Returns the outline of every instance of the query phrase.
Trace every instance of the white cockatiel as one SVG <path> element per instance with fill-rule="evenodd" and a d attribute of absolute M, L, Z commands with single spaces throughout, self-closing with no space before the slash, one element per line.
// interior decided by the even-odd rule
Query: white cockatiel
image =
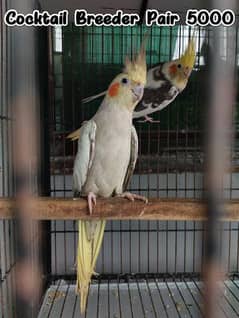
<path fill-rule="evenodd" d="M 92 215 L 93 207 L 96 203 L 96 196 L 104 197 L 119 196 L 128 198 L 130 200 L 138 199 L 147 202 L 146 198 L 138 195 L 125 192 L 128 183 L 134 169 L 137 157 L 138 147 L 138 140 L 136 131 L 132 124 L 132 118 L 133 112 L 137 104 L 143 96 L 144 86 L 146 82 L 146 65 L 144 48 L 142 47 L 139 54 L 132 62 L 127 58 L 124 71 L 113 80 L 108 89 L 105 97 L 96 113 L 91 120 L 84 123 L 80 129 L 80 136 L 78 142 L 78 150 L 74 165 L 73 180 L 74 192 L 87 197 L 89 212 Z M 90 281 L 93 274 L 98 254 L 101 246 L 105 225 L 105 221 L 79 221 L 79 237 L 77 259 L 77 290 L 81 295 L 81 312 L 85 311 L 86 303 Z M 72 135 L 70 137 L 74 139 Z"/>

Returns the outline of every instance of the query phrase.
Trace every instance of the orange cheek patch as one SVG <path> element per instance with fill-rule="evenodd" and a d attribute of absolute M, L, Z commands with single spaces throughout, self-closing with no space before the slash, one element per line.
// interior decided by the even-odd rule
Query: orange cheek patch
<path fill-rule="evenodd" d="M 120 84 L 119 83 L 115 83 L 111 85 L 108 92 L 111 97 L 113 97 L 119 94 L 118 93 L 118 92 Z"/>
<path fill-rule="evenodd" d="M 175 74 L 177 71 L 177 66 L 174 64 L 170 66 L 170 73 Z"/>

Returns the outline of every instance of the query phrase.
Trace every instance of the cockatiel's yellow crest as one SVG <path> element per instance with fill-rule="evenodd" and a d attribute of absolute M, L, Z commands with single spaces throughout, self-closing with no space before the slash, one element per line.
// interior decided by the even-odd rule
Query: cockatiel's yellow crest
<path fill-rule="evenodd" d="M 127 73 L 130 79 L 134 81 L 144 85 L 146 84 L 147 68 L 146 61 L 146 57 L 144 45 L 145 40 L 142 45 L 139 53 L 135 59 L 132 60 L 134 61 L 130 61 L 129 58 L 126 58 L 125 63 L 124 73 Z"/>
<path fill-rule="evenodd" d="M 173 85 L 179 89 L 179 91 L 182 91 L 186 86 L 194 65 L 196 56 L 195 43 L 195 39 L 193 38 L 191 39 L 190 39 L 187 47 L 185 51 L 182 56 L 178 59 L 171 62 L 165 63 L 162 68 L 162 69 L 165 75 L 166 73 L 168 78 L 172 83 Z"/>
<path fill-rule="evenodd" d="M 111 97 L 115 97 L 120 94 L 122 95 L 125 94 L 128 88 L 127 85 L 130 81 L 132 85 L 133 84 L 141 86 L 145 86 L 146 82 L 147 72 L 146 57 L 144 45 L 145 43 L 145 38 L 141 46 L 140 51 L 136 57 L 131 61 L 128 57 L 126 57 L 125 62 L 125 66 L 122 73 L 117 76 L 116 77 L 110 85 L 108 91 L 107 90 L 107 95 Z"/>
<path fill-rule="evenodd" d="M 188 78 L 193 68 L 195 62 L 196 54 L 195 45 L 195 41 L 194 38 L 190 39 L 187 47 L 185 51 L 182 56 L 178 59 L 171 62 L 165 64 L 166 67 L 169 63 L 169 74 L 174 75 L 179 77 L 182 81 Z"/>
<path fill-rule="evenodd" d="M 189 40 L 188 46 L 184 53 L 180 58 L 180 63 L 181 61 L 182 66 L 188 67 L 192 69 L 194 65 L 196 56 L 195 43 L 195 39 L 193 38 Z"/>

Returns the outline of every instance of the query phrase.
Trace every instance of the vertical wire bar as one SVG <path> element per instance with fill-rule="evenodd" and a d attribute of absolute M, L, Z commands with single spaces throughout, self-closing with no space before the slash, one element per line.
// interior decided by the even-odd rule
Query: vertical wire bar
<path fill-rule="evenodd" d="M 7 190 L 5 186 L 7 175 L 5 172 L 5 158 L 6 154 L 8 155 L 7 149 L 4 149 L 7 147 L 5 137 L 5 132 L 6 128 L 5 123 L 7 119 L 4 104 L 6 108 L 7 102 L 6 78 L 7 68 L 7 64 L 6 60 L 7 52 L 7 31 L 4 26 L 2 18 L 7 8 L 1 0 L 1 7 L 0 5 L 1 15 L 1 31 L 0 36 L 1 45 L 0 52 L 1 80 L 0 95 L 1 99 L 0 108 L 0 136 L 1 146 L 0 151 L 1 155 L 0 162 L 0 171 L 1 175 L 0 186 L 1 195 L 6 196 L 8 195 Z M 9 305 L 8 288 L 8 279 L 9 275 L 6 260 L 6 243 L 7 245 L 6 239 L 5 226 L 7 221 L 2 220 L 0 223 L 1 232 L 0 233 L 0 288 L 1 316 L 8 315 L 10 314 L 9 309 L 10 303 Z"/>
<path fill-rule="evenodd" d="M 216 308 L 217 303 L 221 294 L 221 291 L 218 285 L 218 281 L 224 278 L 220 267 L 218 254 L 219 248 L 217 234 L 218 223 L 222 210 L 222 194 L 223 186 L 222 182 L 226 168 L 228 167 L 228 147 L 231 143 L 232 125 L 232 107 L 234 100 L 235 94 L 233 86 L 234 82 L 234 58 L 235 50 L 232 50 L 233 47 L 234 33 L 232 28 L 230 36 L 227 36 L 227 43 L 230 53 L 223 66 L 220 56 L 220 50 L 222 42 L 221 32 L 221 28 L 215 28 L 212 33 L 214 48 L 214 56 L 212 62 L 212 70 L 210 75 L 209 108 L 207 128 L 208 134 L 206 148 L 207 159 L 206 170 L 207 210 L 208 211 L 206 256 L 204 272 L 205 284 L 205 294 L 207 300 L 205 304 L 205 316 L 209 318 L 220 317 L 220 315 Z M 220 2 L 212 0 L 211 3 L 220 9 L 223 5 L 223 1 Z M 227 6 L 235 7 L 234 1 L 228 1 Z"/>
<path fill-rule="evenodd" d="M 65 67 L 65 63 L 66 65 L 65 59 L 63 59 L 62 68 L 63 79 L 62 100 L 62 109 L 61 124 L 60 131 L 62 132 L 60 138 L 63 138 L 63 140 L 61 140 L 63 145 L 63 150 L 62 148 L 63 154 L 63 182 L 62 189 L 64 199 L 66 196 L 66 154 L 65 139 L 64 137 L 66 132 L 66 117 L 65 110 L 66 104 L 68 104 L 65 100 L 65 89 L 66 85 L 65 84 L 67 81 L 66 76 L 68 76 L 68 72 L 66 72 Z M 67 271 L 66 262 L 67 264 L 66 243 L 66 225 L 67 221 L 64 220 L 64 221 L 60 223 L 63 223 L 63 255 L 62 255 L 64 262 L 64 273 L 68 272 Z M 62 51 L 66 53 L 65 46 L 65 32 L 62 32 Z M 70 46 L 71 61 L 70 62 L 72 65 L 72 46 Z M 71 37 L 73 36 L 71 33 Z"/>
<path fill-rule="evenodd" d="M 71 74 L 72 82 L 71 93 L 71 97 L 72 121 L 72 126 L 74 129 L 78 128 L 77 123 L 79 119 L 79 117 L 76 110 L 77 105 L 76 101 L 75 90 L 76 84 L 77 82 L 75 72 L 75 67 L 77 67 L 76 58 L 77 54 L 76 53 L 77 48 L 76 41 L 76 36 L 74 32 L 74 25 L 72 28 L 73 32 L 72 45 L 72 59 L 73 63 L 71 63 Z M 71 235 L 73 235 L 73 259 L 75 262 L 76 258 L 77 245 L 76 238 L 76 226 L 77 222 L 75 220 L 73 221 L 72 222 L 72 227 L 73 231 Z M 76 151 L 76 143 L 72 143 L 72 153 L 75 157 Z M 92 48 L 92 40 L 90 44 Z M 76 64 L 74 66 L 73 62 L 74 63 Z"/>
<path fill-rule="evenodd" d="M 8 112 L 7 114 L 10 119 L 9 126 L 9 137 L 8 142 L 11 159 L 9 164 L 11 167 L 11 171 L 8 176 L 9 180 L 9 184 L 11 187 L 9 195 L 13 195 L 15 192 L 15 178 L 13 168 L 13 159 L 14 161 L 13 155 L 14 151 L 13 132 L 14 123 L 13 116 L 13 111 L 11 103 L 11 99 L 13 88 L 13 68 L 11 64 L 12 59 L 13 55 L 12 51 L 13 47 L 13 32 L 8 31 L 7 34 L 8 41 L 6 58 L 8 73 L 8 91 L 7 93 L 8 97 L 8 101 L 7 108 Z M 17 244 L 16 239 L 16 227 L 15 220 L 11 220 L 12 230 L 12 242 L 11 246 L 12 252 L 12 257 L 13 257 L 11 265 L 12 271 L 11 269 L 12 291 L 12 304 L 11 302 L 13 318 L 16 317 L 17 313 L 16 306 L 17 302 L 16 287 L 16 281 L 15 268 L 17 256 L 16 253 L 16 248 Z M 5 0 L 5 6 L 6 10 L 10 8 L 10 5 L 7 0 Z"/>
<path fill-rule="evenodd" d="M 186 116 L 185 125 L 186 123 L 185 132 L 185 151 L 186 165 L 187 165 L 189 154 L 189 149 L 188 151 L 189 145 L 190 132 L 189 121 L 189 114 L 188 109 L 187 107 L 185 118 Z M 184 262 L 185 266 L 185 271 L 187 271 L 187 250 L 188 252 L 187 243 L 188 239 L 187 241 L 188 227 L 190 223 L 190 222 L 185 221 L 184 223 L 185 229 L 185 252 L 184 256 L 185 256 Z M 187 168 L 186 167 L 185 178 L 186 179 L 185 183 L 186 193 L 188 188 L 190 189 L 192 188 L 191 181 L 188 182 L 188 181 L 187 177 L 189 176 L 190 178 L 190 173 L 187 172 Z M 185 31 L 184 29 L 183 40 L 183 46 L 184 46 L 186 36 L 189 36 L 189 28 L 186 29 L 187 31 L 185 36 Z M 190 191 L 189 189 L 188 194 L 186 194 L 186 197 L 191 197 L 191 193 L 190 195 L 191 189 Z M 185 47 L 183 47 L 182 47 L 182 53 L 184 49 L 185 51 Z"/>
<path fill-rule="evenodd" d="M 30 216 L 30 212 L 34 204 L 33 193 L 35 194 L 38 190 L 35 183 L 35 179 L 37 174 L 37 159 L 39 152 L 37 147 L 39 140 L 37 135 L 38 129 L 38 124 L 36 118 L 38 111 L 38 102 L 36 84 L 36 46 L 35 41 L 36 33 L 33 28 L 21 27 L 23 28 L 14 28 L 14 37 L 15 51 L 13 63 L 13 67 L 17 67 L 18 71 L 15 75 L 14 82 L 15 88 L 13 100 L 14 113 L 16 117 L 16 126 L 14 130 L 14 149 L 15 153 L 14 162 L 14 167 L 17 179 L 16 191 L 16 202 L 15 211 L 17 214 L 17 243 L 18 260 L 16 282 L 17 290 L 17 312 L 19 316 L 26 317 L 34 316 L 36 302 L 39 295 L 40 281 L 38 261 L 34 256 L 32 252 L 34 248 L 39 248 L 35 239 L 35 232 L 36 226 Z M 20 4 L 15 1 L 13 7 L 23 12 L 27 12 L 34 9 L 32 2 L 25 0 Z M 22 45 L 26 40 L 28 44 L 28 50 Z"/>
<path fill-rule="evenodd" d="M 175 149 L 176 164 L 175 167 L 176 171 L 175 176 L 175 197 L 177 198 L 179 194 L 178 191 L 178 179 L 179 181 L 178 174 L 179 167 L 178 160 L 179 160 L 178 156 L 179 138 L 179 124 L 180 126 L 179 119 L 179 111 L 180 111 L 177 106 L 176 117 L 176 132 L 175 130 L 176 135 Z M 177 270 L 177 258 L 178 246 L 177 242 L 178 236 L 178 221 L 175 221 L 175 233 L 174 252 L 174 271 L 176 274 Z M 170 44 L 173 40 L 173 37 L 171 33 L 170 40 Z M 180 30 L 182 29 L 179 26 Z"/>
<path fill-rule="evenodd" d="M 141 247 L 142 235 L 141 228 L 142 222 L 140 221 L 138 221 L 138 272 L 141 272 L 141 262 L 142 258 Z M 139 145 L 139 157 L 143 155 L 144 131 L 142 125 L 140 125 L 139 128 L 139 138 L 141 141 L 141 143 Z M 137 191 L 140 195 L 141 193 L 141 171 L 143 170 L 142 163 L 140 160 L 139 164 L 138 181 L 137 187 Z M 131 34 L 130 32 L 131 38 L 131 59 L 132 57 L 132 49 L 134 44 L 133 43 L 133 31 L 131 27 Z M 142 29 L 140 29 L 140 34 L 142 39 Z"/>
<path fill-rule="evenodd" d="M 176 181 L 175 188 L 175 197 L 177 198 L 179 194 L 178 183 L 179 178 L 178 177 L 178 172 L 179 166 L 178 162 L 179 158 L 178 157 L 179 137 L 180 122 L 179 118 L 179 114 L 180 108 L 179 110 L 177 106 L 176 121 L 176 132 L 175 130 L 176 137 L 175 150 L 176 164 L 175 169 L 176 167 L 175 183 Z M 178 237 L 178 221 L 175 221 L 175 242 L 174 246 L 175 250 L 174 255 L 174 271 L 176 274 L 177 270 L 177 260 L 178 246 L 179 246 L 177 241 Z M 179 33 L 179 37 L 181 40 L 181 32 L 182 28 L 180 25 L 177 33 Z M 179 57 L 181 54 L 181 41 L 179 41 Z M 172 41 L 172 39 L 169 40 Z"/>
<path fill-rule="evenodd" d="M 123 271 L 123 267 L 122 252 L 123 237 L 122 236 L 122 222 L 120 219 L 119 224 L 119 228 L 120 234 L 119 232 L 120 249 L 120 273 L 124 272 Z M 121 45 L 119 44 L 119 49 L 122 56 L 123 58 L 124 54 L 123 49 L 124 49 L 123 42 L 123 28 L 121 28 L 120 31 L 120 37 L 119 42 Z M 131 270 L 131 255 L 129 255 L 130 267 L 130 272 Z M 131 248 L 131 239 L 132 239 L 130 234 L 130 250 Z M 131 225 L 130 223 L 130 227 L 131 229 Z M 111 54 L 114 55 L 116 54 Z M 127 53 L 128 55 L 128 52 Z"/>
<path fill-rule="evenodd" d="M 193 165 L 192 169 L 193 179 L 192 183 L 193 191 L 192 190 L 194 199 L 196 196 L 196 178 L 195 173 L 196 175 L 195 160 L 195 151 L 196 151 L 194 142 L 195 142 L 194 138 L 195 134 L 195 128 L 190 127 L 191 137 L 191 143 L 194 148 L 192 151 L 192 155 Z M 192 246 L 193 250 L 192 261 L 192 271 L 195 272 L 195 262 L 196 242 L 196 234 L 195 230 L 196 226 L 196 222 L 194 220 L 192 225 L 193 237 L 193 242 Z M 190 39 L 192 36 L 193 30 L 190 28 L 189 33 Z M 193 87 L 193 93 L 196 97 L 197 95 L 196 96 L 195 84 Z M 192 118 L 191 120 L 195 117 L 195 108 L 191 117 Z M 198 44 L 197 41 L 197 37 L 196 40 L 196 49 Z M 197 63 L 197 56 L 196 59 L 196 67 L 198 66 Z"/>
<path fill-rule="evenodd" d="M 167 145 L 167 162 L 169 162 L 170 158 L 169 150 L 170 146 L 170 111 L 168 111 L 167 114 L 167 127 L 166 131 Z M 169 221 L 166 221 L 166 271 L 168 274 L 169 270 L 169 257 L 168 253 L 169 245 L 168 243 L 169 239 L 169 231 L 168 233 L 169 227 Z M 169 167 L 167 163 L 166 170 L 166 196 L 168 199 L 169 195 Z M 171 44 L 170 42 L 169 51 L 169 56 L 171 56 Z"/>
<path fill-rule="evenodd" d="M 3 100 L 1 104 L 1 116 L 2 114 L 1 123 L 1 139 L 2 143 L 1 156 L 1 160 L 2 180 L 1 184 L 2 188 L 2 195 L 6 196 L 9 195 L 8 190 L 6 186 L 6 180 L 8 177 L 6 166 L 8 151 L 8 147 L 5 136 L 6 132 L 6 127 L 7 115 L 6 108 L 8 96 L 7 91 L 7 64 L 6 60 L 7 52 L 7 31 L 5 26 L 3 24 L 2 41 L 2 66 L 3 76 L 6 77 L 2 84 Z M 11 304 L 9 298 L 9 290 L 8 285 L 9 271 L 7 259 L 7 240 L 6 225 L 10 222 L 2 219 L 1 244 L 0 248 L 2 253 L 1 262 L 2 264 L 1 269 L 3 277 L 3 314 L 10 315 L 10 308 Z M 5 4 L 4 10 L 7 9 Z"/>
<path fill-rule="evenodd" d="M 183 223 L 183 231 L 184 235 L 183 244 L 183 272 L 186 272 L 186 259 L 187 253 L 186 255 L 187 249 L 187 223 L 185 220 Z M 184 48 L 181 46 L 183 46 L 184 38 L 184 27 L 182 26 L 180 26 L 180 33 L 179 37 L 183 39 L 183 41 L 180 40 L 179 43 L 179 54 L 181 55 Z M 187 191 L 188 187 L 187 182 L 187 171 L 185 171 L 185 197 L 187 197 Z M 185 149 L 184 153 L 184 163 L 186 167 L 187 161 L 187 149 Z M 187 147 L 187 126 L 186 129 L 186 137 L 185 148 Z M 187 125 L 187 121 L 186 119 L 186 123 Z M 185 125 L 185 120 L 184 123 Z"/>
<path fill-rule="evenodd" d="M 235 62 L 237 66 L 239 59 L 239 44 L 238 40 L 239 36 L 239 24 L 238 17 L 237 15 L 237 19 L 236 34 L 236 53 Z M 237 230 L 238 235 L 237 242 L 237 263 L 236 270 L 238 273 L 239 269 L 239 223 L 238 221 Z M 237 94 L 239 92 L 238 90 Z M 237 79 L 238 81 L 238 78 Z"/>
<path fill-rule="evenodd" d="M 161 135 L 160 124 L 158 128 L 157 147 L 157 154 L 158 158 L 157 162 L 157 198 L 161 197 L 160 196 L 160 190 L 159 192 L 160 186 L 160 168 L 159 157 L 161 149 Z M 157 273 L 160 271 L 159 266 L 160 259 L 159 248 L 159 239 L 160 223 L 161 225 L 160 221 L 157 221 Z M 158 58 L 159 56 L 159 61 L 161 61 L 161 51 L 159 47 Z M 161 28 L 159 28 L 159 34 L 158 36 L 160 39 L 161 35 Z M 152 31 L 152 35 L 153 37 L 153 32 L 154 28 Z M 159 113 L 159 120 L 160 118 L 160 111 Z M 160 42 L 161 44 L 161 41 Z"/>
<path fill-rule="evenodd" d="M 54 155 L 56 152 L 56 137 L 57 123 L 56 118 L 57 120 L 56 107 L 56 90 L 54 78 L 55 73 L 55 69 L 54 64 L 55 66 L 54 56 L 55 52 L 54 48 L 53 35 L 55 31 L 53 28 L 50 28 L 49 33 L 49 49 L 53 50 L 49 55 L 53 55 L 52 61 L 50 60 L 49 70 L 50 78 L 49 82 L 50 90 L 49 89 L 50 97 L 50 113 L 52 114 L 51 118 L 50 127 L 50 132 L 52 135 L 52 139 L 51 150 Z M 52 265 L 51 271 L 54 271 L 54 274 L 57 274 L 57 247 L 56 243 L 57 241 L 57 237 L 56 233 L 57 227 L 56 228 L 57 221 L 51 221 L 51 241 L 54 245 L 54 270 Z M 57 194 L 56 191 L 56 181 L 55 170 L 56 172 L 55 163 L 55 157 L 50 158 L 51 188 L 51 195 L 55 198 Z M 52 259 L 53 257 L 53 251 L 52 253 Z M 63 60 L 63 55 L 62 58 Z"/>
<path fill-rule="evenodd" d="M 115 239 L 114 241 L 115 236 L 113 230 L 114 221 L 110 221 L 111 239 L 111 271 L 113 274 L 114 270 L 114 249 Z M 117 44 L 115 44 L 115 30 L 116 29 L 112 28 L 111 47 L 111 61 L 112 65 L 116 62 L 113 62 L 118 60 L 117 59 L 117 58 L 114 60 L 115 54 L 115 47 L 117 47 Z M 130 234 L 129 249 L 129 254 L 130 272 L 131 270 L 131 236 Z"/>
<path fill-rule="evenodd" d="M 210 30 L 208 27 L 205 31 L 205 43 L 207 43 L 207 50 L 205 50 L 204 55 L 204 61 L 207 73 L 209 71 L 208 68 L 208 64 L 209 56 L 208 56 L 210 52 L 209 51 L 209 45 L 211 45 L 210 38 Z M 205 226 L 205 222 L 203 222 L 202 225 L 202 241 L 201 258 L 201 262 L 200 266 L 201 270 L 200 269 L 201 273 L 203 271 L 205 252 L 205 233 L 206 231 Z M 205 182 L 205 178 L 204 173 L 202 178 L 203 180 L 203 185 Z M 204 196 L 204 190 L 202 187 L 202 196 Z M 200 32 L 199 34 L 199 40 L 200 38 Z"/>
<path fill-rule="evenodd" d="M 42 28 L 39 32 L 40 39 L 39 44 L 39 48 L 38 59 L 40 60 L 41 68 L 47 71 L 42 73 L 41 71 L 39 81 L 40 88 L 42 93 L 40 97 L 40 126 L 41 135 L 40 142 L 40 154 L 41 156 L 39 166 L 39 194 L 42 196 L 50 196 L 51 192 L 50 185 L 50 149 L 49 126 L 49 119 L 50 112 L 48 106 L 48 100 L 51 106 L 50 96 L 51 80 L 50 76 L 50 72 L 52 60 L 52 54 L 50 45 L 49 40 L 50 32 L 48 32 L 47 28 Z M 46 288 L 51 271 L 51 221 L 42 221 L 41 226 L 42 244 L 40 253 L 41 261 L 43 268 L 43 272 L 45 281 L 44 284 Z M 46 52 L 48 52 L 48 57 L 47 55 Z"/>
<path fill-rule="evenodd" d="M 148 125 L 148 142 L 147 140 L 148 146 L 148 153 L 147 155 L 148 159 L 147 176 L 147 197 L 149 197 L 150 189 L 150 163 L 151 153 L 150 140 L 151 132 L 150 125 Z M 150 226 L 151 222 L 149 221 L 147 221 L 147 271 L 149 274 L 150 270 Z"/>
<path fill-rule="evenodd" d="M 239 81 L 238 80 L 237 68 L 238 62 L 238 48 L 239 50 L 238 43 L 238 30 L 239 26 L 238 15 L 237 16 L 235 31 L 235 62 L 234 60 L 235 66 L 235 72 L 234 76 L 235 78 L 235 82 Z M 233 170 L 230 172 L 230 186 L 229 184 L 230 192 L 230 200 L 233 199 Z M 236 112 L 236 108 L 235 106 L 232 110 L 232 118 L 235 118 Z M 233 158 L 233 153 L 234 149 L 233 148 L 233 143 L 231 146 L 231 158 Z M 232 265 L 230 261 L 230 265 L 229 270 L 230 272 L 233 271 L 233 264 Z M 238 244 L 237 246 L 237 256 L 238 254 Z M 238 87 L 237 90 L 236 94 L 238 94 Z M 239 237 L 239 234 L 237 230 L 237 234 Z M 231 168 L 233 169 L 233 167 Z M 235 126 L 235 123 L 234 124 Z M 231 246 L 230 247 L 231 249 Z M 236 267 L 237 269 L 237 266 Z"/>

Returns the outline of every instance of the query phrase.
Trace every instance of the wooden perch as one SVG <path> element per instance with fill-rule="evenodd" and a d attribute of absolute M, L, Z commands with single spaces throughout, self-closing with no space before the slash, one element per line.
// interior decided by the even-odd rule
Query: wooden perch
<path fill-rule="evenodd" d="M 77 200 L 61 198 L 48 198 L 38 198 L 32 201 L 30 215 L 33 219 L 40 220 L 65 220 L 88 219 L 97 219 L 102 218 L 110 220 L 130 220 L 134 219 L 141 220 L 180 220 L 201 221 L 206 219 L 205 205 L 202 201 L 183 199 L 150 199 L 148 205 L 138 201 L 132 202 L 121 198 L 99 199 L 97 200 L 97 204 L 91 217 L 89 217 L 86 201 L 85 199 L 77 199 Z M 239 221 L 239 201 L 228 201 L 225 205 L 225 214 L 222 218 L 222 220 L 233 221 Z M 13 217 L 14 205 L 14 200 L 1 198 L 0 201 L 0 219 L 9 219 Z"/>

